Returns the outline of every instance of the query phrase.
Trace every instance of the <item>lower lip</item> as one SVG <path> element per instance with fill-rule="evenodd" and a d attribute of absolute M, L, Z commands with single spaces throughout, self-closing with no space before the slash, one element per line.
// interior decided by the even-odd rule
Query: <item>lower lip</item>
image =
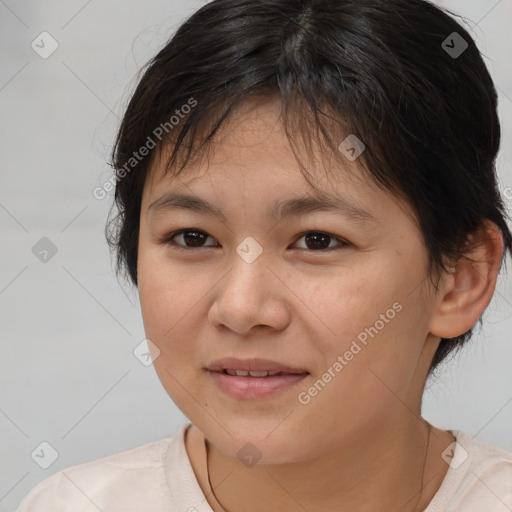
<path fill-rule="evenodd" d="M 285 390 L 293 386 L 304 379 L 309 374 L 290 374 L 261 377 L 255 377 L 233 376 L 221 372 L 213 371 L 208 371 L 216 385 L 224 392 L 238 399 L 253 399 L 264 398 Z"/>

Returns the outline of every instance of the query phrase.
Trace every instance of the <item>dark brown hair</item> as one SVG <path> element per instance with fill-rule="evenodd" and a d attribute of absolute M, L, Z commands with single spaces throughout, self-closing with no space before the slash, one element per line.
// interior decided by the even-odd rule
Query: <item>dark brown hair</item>
<path fill-rule="evenodd" d="M 281 99 L 283 123 L 293 148 L 297 134 L 309 149 L 315 140 L 332 155 L 340 154 L 336 125 L 364 142 L 366 149 L 359 159 L 366 175 L 383 188 L 406 200 L 414 208 L 428 253 L 430 272 L 448 271 L 445 262 L 462 257 L 468 248 L 468 235 L 475 232 L 486 218 L 502 229 L 506 251 L 512 251 L 512 235 L 506 223 L 506 211 L 497 183 L 495 161 L 500 142 L 500 126 L 497 114 L 497 95 L 492 79 L 470 34 L 452 17 L 457 15 L 423 0 L 213 0 L 189 17 L 157 55 L 148 62 L 124 115 L 112 153 L 112 165 L 116 172 L 115 204 L 119 213 L 107 223 L 106 236 L 111 248 L 117 252 L 117 271 L 137 285 L 137 261 L 140 207 L 145 178 L 156 148 L 161 150 L 164 142 L 172 145 L 167 169 L 179 174 L 189 159 L 211 145 L 215 133 L 237 107 L 251 98 L 275 96 Z M 456 338 L 442 339 L 433 361 L 431 371 L 452 351 L 466 342 L 472 335 L 472 329 Z"/>

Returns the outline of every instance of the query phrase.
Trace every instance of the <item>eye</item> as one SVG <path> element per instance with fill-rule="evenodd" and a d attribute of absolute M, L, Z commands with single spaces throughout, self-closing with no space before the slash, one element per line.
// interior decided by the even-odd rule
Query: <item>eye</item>
<path fill-rule="evenodd" d="M 162 240 L 162 242 L 176 247 L 182 249 L 192 249 L 196 247 L 205 247 L 201 244 L 210 236 L 203 231 L 196 229 L 192 228 L 188 228 L 175 232 L 171 233 Z M 177 238 L 181 238 L 181 240 L 190 245 L 183 245 L 175 242 L 174 239 Z"/>
<path fill-rule="evenodd" d="M 342 239 L 333 235 L 324 232 L 314 231 L 310 231 L 303 234 L 298 240 L 304 238 L 306 246 L 306 249 L 310 249 L 317 252 L 320 251 L 326 252 L 326 250 L 333 250 L 337 248 L 342 248 L 349 245 L 349 243 Z M 338 241 L 338 247 L 330 247 L 330 241 Z M 300 248 L 303 249 L 304 247 Z"/>
<path fill-rule="evenodd" d="M 168 244 L 179 249 L 190 249 L 215 246 L 215 244 L 207 245 L 203 244 L 208 238 L 212 238 L 206 232 L 193 228 L 189 228 L 171 233 L 162 240 L 162 243 Z M 299 247 L 299 249 L 309 249 L 309 252 L 324 252 L 344 247 L 350 244 L 342 239 L 333 235 L 324 232 L 316 231 L 308 231 L 300 236 L 296 243 L 303 238 L 305 241 L 305 247 Z M 331 242 L 337 242 L 338 245 L 331 246 Z M 181 243 L 176 242 L 176 239 L 181 241 Z"/>

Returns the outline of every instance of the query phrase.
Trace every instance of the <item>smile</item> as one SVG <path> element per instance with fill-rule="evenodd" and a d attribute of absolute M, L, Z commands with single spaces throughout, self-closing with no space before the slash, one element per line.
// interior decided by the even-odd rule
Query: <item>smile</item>
<path fill-rule="evenodd" d="M 302 373 L 292 373 L 261 371 L 227 370 L 219 371 L 210 371 L 209 369 L 208 373 L 211 377 L 213 383 L 222 393 L 239 400 L 253 400 L 271 398 L 290 390 L 310 374 L 306 372 Z"/>
<path fill-rule="evenodd" d="M 284 372 L 276 371 L 250 371 L 244 370 L 226 369 L 222 372 L 232 376 L 237 376 L 264 377 L 271 376 L 287 374 Z"/>

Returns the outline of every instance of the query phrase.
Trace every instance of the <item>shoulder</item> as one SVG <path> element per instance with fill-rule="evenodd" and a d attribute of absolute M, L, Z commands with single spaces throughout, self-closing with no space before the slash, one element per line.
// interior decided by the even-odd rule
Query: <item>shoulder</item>
<path fill-rule="evenodd" d="M 48 477 L 35 486 L 23 499 L 16 512 L 66 512 L 71 510 L 75 512 L 121 511 L 125 512 L 145 509 L 158 510 L 158 502 L 169 504 L 170 499 L 165 470 L 166 459 L 173 444 L 182 442 L 185 426 L 181 426 L 173 437 L 159 440 L 88 462 L 68 467 Z M 148 488 L 148 493 L 141 492 L 141 488 Z M 147 501 L 150 495 L 151 502 Z"/>
<path fill-rule="evenodd" d="M 480 512 L 484 510 L 495 512 L 510 512 L 512 508 L 512 453 L 501 448 L 478 440 L 461 431 L 453 431 L 457 443 L 445 450 L 443 457 L 450 466 L 443 483 L 427 511 L 434 512 L 449 510 L 455 512 Z"/>

